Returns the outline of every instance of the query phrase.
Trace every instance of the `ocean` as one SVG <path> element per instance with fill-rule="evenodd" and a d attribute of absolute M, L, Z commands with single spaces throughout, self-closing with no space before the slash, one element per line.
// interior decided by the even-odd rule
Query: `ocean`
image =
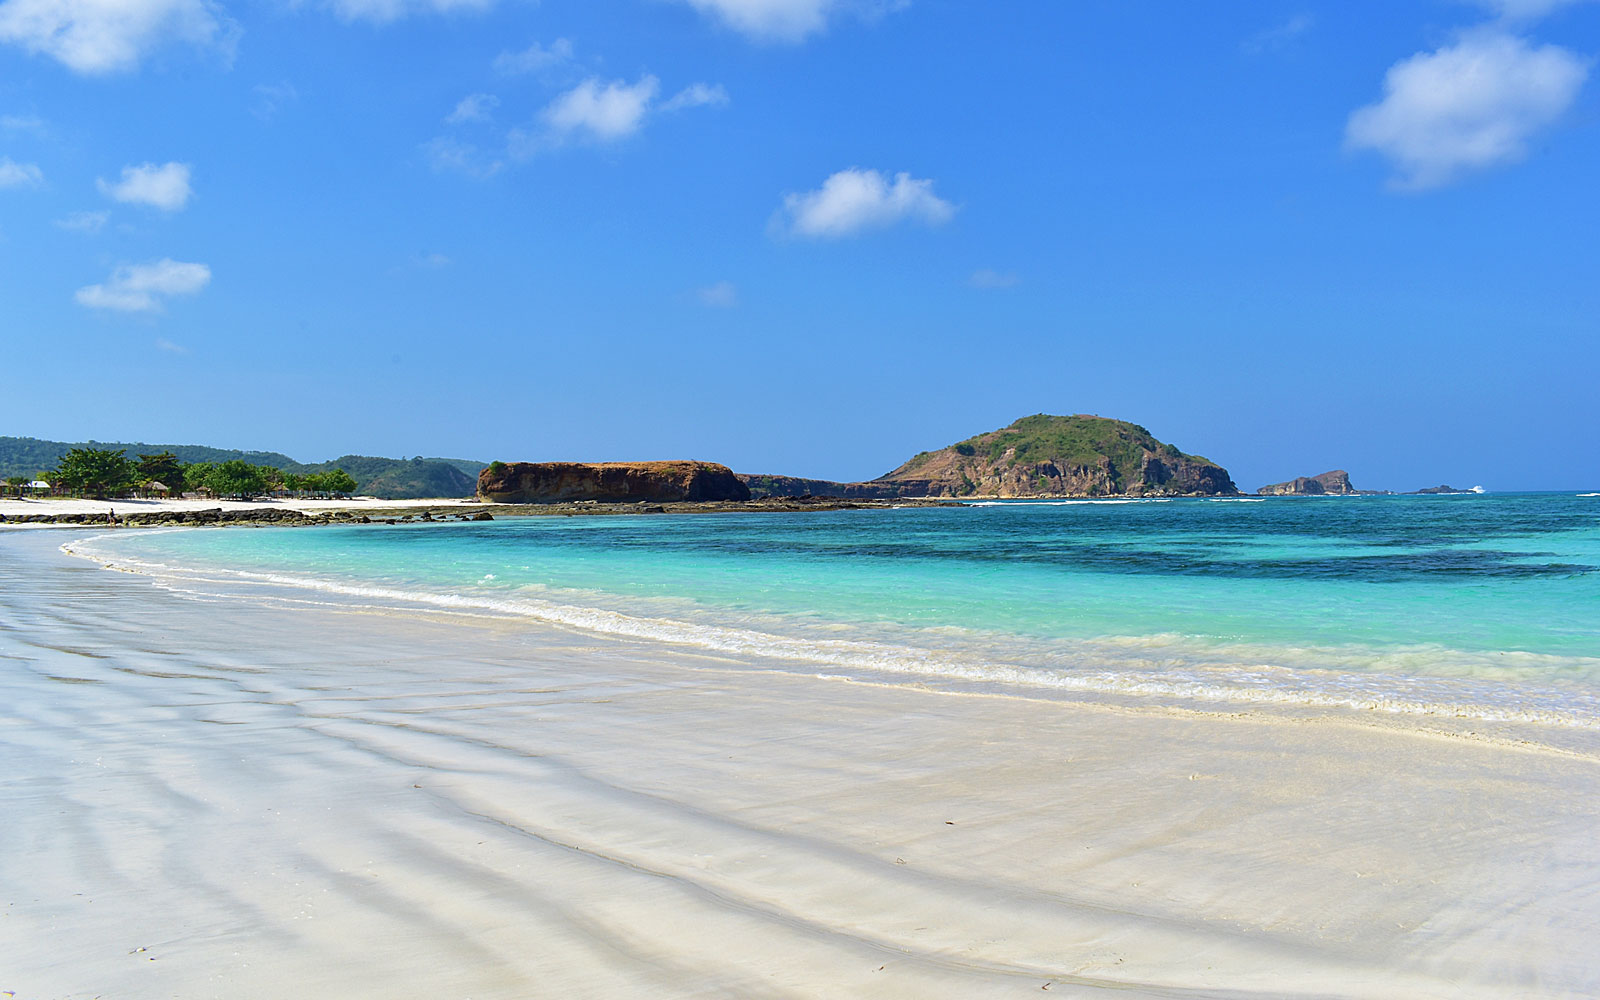
<path fill-rule="evenodd" d="M 1153 699 L 1218 706 L 1272 703 L 1600 729 L 1600 497 L 1565 492 L 1487 495 L 988 502 L 955 507 L 761 514 L 508 517 L 489 522 L 290 528 L 236 528 L 102 532 L 70 544 L 71 550 L 188 593 L 250 595 L 275 601 L 441 609 L 660 641 L 858 679 L 1051 697 Z"/>

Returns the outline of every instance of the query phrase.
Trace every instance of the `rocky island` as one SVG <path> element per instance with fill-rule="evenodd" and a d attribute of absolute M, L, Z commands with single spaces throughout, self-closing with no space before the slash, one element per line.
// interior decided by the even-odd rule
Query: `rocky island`
<path fill-rule="evenodd" d="M 1309 477 L 1300 477 L 1286 482 L 1262 486 L 1256 491 L 1258 495 L 1268 496 L 1299 495 L 1354 495 L 1363 492 L 1354 488 L 1345 470 L 1335 470 Z"/>
<path fill-rule="evenodd" d="M 848 483 L 774 475 L 741 475 L 754 496 L 801 495 L 879 498 L 914 497 L 1076 497 L 1230 495 L 1239 492 L 1227 471 L 1215 463 L 1158 440 L 1138 424 L 1091 415 L 1064 416 L 1036 414 L 934 451 L 922 452 L 885 475 L 871 481 Z"/>

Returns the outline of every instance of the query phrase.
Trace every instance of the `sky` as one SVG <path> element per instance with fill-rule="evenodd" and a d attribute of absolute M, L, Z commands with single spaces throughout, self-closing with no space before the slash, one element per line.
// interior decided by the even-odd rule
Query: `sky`
<path fill-rule="evenodd" d="M 1252 2 L 817 0 L 0 0 L 0 434 L 260 448 L 315 462 L 347 453 L 513 460 L 709 459 L 740 470 L 850 480 L 879 476 L 909 457 L 1038 412 L 1116 416 L 1226 466 L 1243 488 L 1344 467 L 1359 488 L 1593 489 L 1600 485 L 1600 191 L 1600 2 L 1557 0 Z"/>

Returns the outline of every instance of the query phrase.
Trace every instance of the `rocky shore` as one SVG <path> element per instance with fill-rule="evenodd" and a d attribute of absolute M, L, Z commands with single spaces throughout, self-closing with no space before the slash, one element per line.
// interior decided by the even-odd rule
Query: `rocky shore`
<path fill-rule="evenodd" d="M 140 511 L 116 515 L 115 524 L 120 527 L 243 526 L 315 526 L 345 524 L 395 524 L 464 521 L 488 521 L 507 516 L 563 516 L 791 512 L 860 509 L 882 509 L 910 506 L 961 506 L 956 502 L 933 499 L 861 500 L 805 496 L 801 497 L 771 497 L 748 501 L 700 501 L 613 503 L 591 501 L 539 504 L 491 504 L 472 509 L 460 506 L 335 509 L 315 512 L 273 507 L 239 509 L 165 510 Z M 77 513 L 0 515 L 0 525 L 62 525 L 107 526 L 111 523 L 105 513 Z"/>

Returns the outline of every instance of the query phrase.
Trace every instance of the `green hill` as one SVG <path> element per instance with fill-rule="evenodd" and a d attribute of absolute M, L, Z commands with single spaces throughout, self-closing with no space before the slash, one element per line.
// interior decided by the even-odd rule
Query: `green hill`
<path fill-rule="evenodd" d="M 940 496 L 986 495 L 1008 497 L 1069 495 L 1080 496 L 1212 494 L 1232 494 L 1237 490 L 1225 469 L 1200 456 L 1186 454 L 1173 445 L 1159 441 L 1139 424 L 1096 416 L 1039 414 L 1021 418 L 1006 427 L 980 434 L 937 451 L 920 453 L 893 471 L 874 481 L 872 485 L 901 489 L 902 495 L 922 494 Z"/>
<path fill-rule="evenodd" d="M 477 474 L 486 463 L 459 459 L 437 458 L 400 459 L 351 455 L 320 463 L 301 463 L 281 453 L 224 449 L 200 445 L 151 444 L 136 442 L 63 442 L 21 437 L 0 437 L 0 479 L 16 475 L 31 477 L 51 469 L 69 449 L 80 447 L 125 451 L 130 458 L 169 450 L 186 464 L 237 459 L 298 474 L 323 472 L 341 468 L 357 480 L 357 493 L 392 499 L 447 497 L 470 497 L 475 493 Z"/>

